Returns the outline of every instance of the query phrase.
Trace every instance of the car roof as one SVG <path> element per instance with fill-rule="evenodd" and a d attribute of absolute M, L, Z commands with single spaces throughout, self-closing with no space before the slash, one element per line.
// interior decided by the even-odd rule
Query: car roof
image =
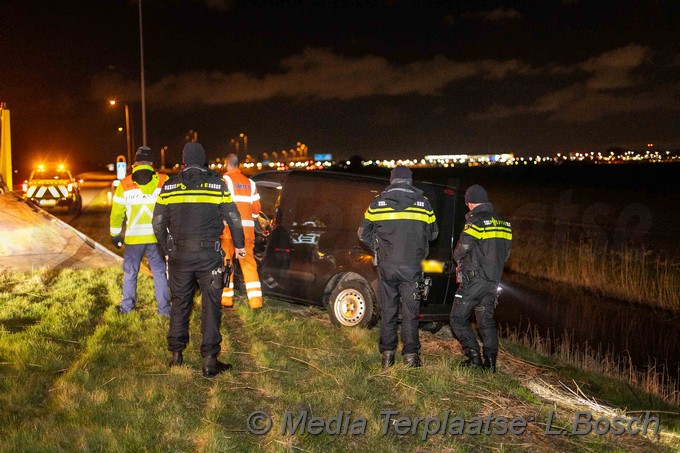
<path fill-rule="evenodd" d="M 56 167 L 46 167 L 43 171 L 37 168 L 33 169 L 30 174 L 29 179 L 43 179 L 41 174 L 48 175 L 52 175 L 60 173 L 67 175 L 67 178 L 61 178 L 64 179 L 74 179 L 72 173 L 67 169 L 60 169 Z"/>
<path fill-rule="evenodd" d="M 267 176 L 280 175 L 289 175 L 293 174 L 311 178 L 319 178 L 344 180 L 351 179 L 369 182 L 373 182 L 383 187 L 390 184 L 388 178 L 373 175 L 357 174 L 357 173 L 330 171 L 326 170 L 320 171 L 298 170 L 287 170 L 279 171 L 273 170 L 258 173 L 252 177 L 256 181 L 261 174 L 265 179 Z M 445 185 L 417 179 L 413 181 L 419 185 L 424 184 L 424 185 L 435 186 L 442 188 L 450 188 L 456 190 L 455 188 Z M 273 178 L 277 180 L 285 178 Z"/>

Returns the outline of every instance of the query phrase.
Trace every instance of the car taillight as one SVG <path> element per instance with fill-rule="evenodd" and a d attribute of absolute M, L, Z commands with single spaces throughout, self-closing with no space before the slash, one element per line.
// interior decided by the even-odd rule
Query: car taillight
<path fill-rule="evenodd" d="M 22 182 L 22 190 L 23 192 L 27 192 L 28 187 L 27 182 L 26 180 L 23 184 Z"/>

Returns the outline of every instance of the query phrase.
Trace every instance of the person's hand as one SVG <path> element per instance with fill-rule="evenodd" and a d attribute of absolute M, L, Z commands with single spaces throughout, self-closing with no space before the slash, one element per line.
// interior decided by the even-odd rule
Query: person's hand
<path fill-rule="evenodd" d="M 114 246 L 119 249 L 121 248 L 123 243 L 123 239 L 121 235 L 117 235 L 115 236 L 111 236 L 111 240 Z"/>
<path fill-rule="evenodd" d="M 239 258 L 243 258 L 246 256 L 246 252 L 245 248 L 236 248 L 235 251 L 236 257 Z"/>
<path fill-rule="evenodd" d="M 166 263 L 168 260 L 169 251 L 159 243 L 157 244 L 159 253 L 164 257 Z"/>

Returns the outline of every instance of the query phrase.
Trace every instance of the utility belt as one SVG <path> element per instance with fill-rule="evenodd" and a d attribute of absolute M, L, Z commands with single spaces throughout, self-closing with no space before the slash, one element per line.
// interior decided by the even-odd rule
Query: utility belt
<path fill-rule="evenodd" d="M 221 241 L 210 240 L 188 239 L 176 239 L 173 241 L 175 247 L 182 250 L 189 251 L 210 250 L 218 252 L 221 250 Z"/>
<path fill-rule="evenodd" d="M 474 278 L 482 274 L 478 271 L 467 271 L 458 269 L 456 273 L 456 279 L 458 283 L 469 282 Z"/>
<path fill-rule="evenodd" d="M 428 297 L 432 281 L 430 277 L 425 277 L 424 273 L 421 273 L 420 277 L 415 283 L 413 294 L 414 301 L 426 301 Z"/>
<path fill-rule="evenodd" d="M 230 260 L 226 260 L 226 263 L 224 262 L 216 269 L 212 271 L 211 287 L 216 290 L 220 290 L 229 286 L 230 277 L 233 271 L 233 267 Z"/>

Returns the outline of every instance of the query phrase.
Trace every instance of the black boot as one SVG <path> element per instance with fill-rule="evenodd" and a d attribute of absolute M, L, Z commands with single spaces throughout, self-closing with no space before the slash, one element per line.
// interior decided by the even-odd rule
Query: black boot
<path fill-rule="evenodd" d="M 203 362 L 203 366 L 202 370 L 205 377 L 213 377 L 220 373 L 231 369 L 233 365 L 224 363 L 219 361 L 216 356 L 211 356 L 209 357 L 204 357 Z"/>
<path fill-rule="evenodd" d="M 183 361 L 183 355 L 181 351 L 177 351 L 179 352 L 172 352 L 172 358 L 168 365 L 170 367 L 178 366 L 182 365 Z"/>
<path fill-rule="evenodd" d="M 496 371 L 496 363 L 497 355 L 496 353 L 488 354 L 484 353 L 484 369 L 485 369 L 493 373 L 497 372 Z"/>
<path fill-rule="evenodd" d="M 385 369 L 390 367 L 394 365 L 395 361 L 395 353 L 394 349 L 389 351 L 383 351 L 382 354 L 382 368 Z"/>
<path fill-rule="evenodd" d="M 418 353 L 409 353 L 407 354 L 403 354 L 403 362 L 410 368 L 417 368 L 421 366 L 421 363 L 420 358 Z"/>
<path fill-rule="evenodd" d="M 468 360 L 461 363 L 461 366 L 476 369 L 483 369 L 484 365 L 480 357 L 479 352 L 471 350 L 466 353 L 467 357 L 468 355 Z"/>

